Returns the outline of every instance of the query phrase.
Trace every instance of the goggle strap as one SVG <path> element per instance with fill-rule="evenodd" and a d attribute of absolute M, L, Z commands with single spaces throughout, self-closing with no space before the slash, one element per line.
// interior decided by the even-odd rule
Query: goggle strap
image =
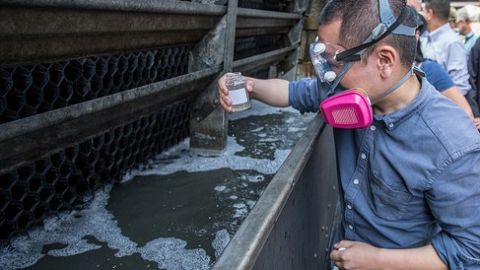
<path fill-rule="evenodd" d="M 406 12 L 406 6 L 402 11 L 399 17 L 389 26 L 384 21 L 383 23 L 383 18 L 381 18 L 382 22 L 373 29 L 371 34 L 363 44 L 348 50 L 342 52 L 336 55 L 336 61 L 354 61 L 351 59 L 357 59 L 356 61 L 360 60 L 360 55 L 353 58 L 353 55 L 358 54 L 365 49 L 392 33 L 397 27 L 401 25 L 401 23 L 404 19 Z M 380 0 L 380 7 L 381 13 L 389 13 L 384 11 L 383 12 L 384 8 L 381 3 L 389 0 Z M 391 15 L 394 18 L 390 8 L 387 1 L 387 5 Z M 416 34 L 413 32 L 413 36 Z M 387 16 L 386 14 L 382 16 Z"/>

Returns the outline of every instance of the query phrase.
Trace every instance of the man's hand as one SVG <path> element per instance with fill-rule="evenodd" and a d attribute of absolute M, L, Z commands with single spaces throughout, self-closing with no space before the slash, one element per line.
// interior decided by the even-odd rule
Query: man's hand
<path fill-rule="evenodd" d="M 229 96 L 229 92 L 227 87 L 226 84 L 226 78 L 228 73 L 222 76 L 218 81 L 218 85 L 219 99 L 220 103 L 224 109 L 228 112 L 232 112 L 232 102 Z M 245 77 L 246 81 L 246 88 L 250 96 L 252 95 L 254 84 L 252 80 L 248 78 Z"/>
<path fill-rule="evenodd" d="M 353 270 L 380 269 L 377 260 L 380 249 L 365 243 L 359 242 L 345 241 L 345 240 L 335 244 L 335 250 L 331 251 L 330 257 L 340 269 Z"/>

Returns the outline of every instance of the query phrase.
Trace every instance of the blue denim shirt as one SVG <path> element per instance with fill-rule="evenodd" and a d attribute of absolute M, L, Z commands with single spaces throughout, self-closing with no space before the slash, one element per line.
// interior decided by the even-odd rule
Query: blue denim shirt
<path fill-rule="evenodd" d="M 364 242 L 379 247 L 395 249 L 420 247 L 431 243 L 441 259 L 452 269 L 480 269 L 480 136 L 467 115 L 457 106 L 442 96 L 424 79 L 420 93 L 410 104 L 398 111 L 385 115 L 376 115 L 372 126 L 362 130 L 334 130 L 338 164 L 339 180 L 342 186 L 343 216 L 344 239 Z M 307 79 L 289 83 L 289 104 L 302 112 L 317 112 L 319 101 L 316 80 Z"/>

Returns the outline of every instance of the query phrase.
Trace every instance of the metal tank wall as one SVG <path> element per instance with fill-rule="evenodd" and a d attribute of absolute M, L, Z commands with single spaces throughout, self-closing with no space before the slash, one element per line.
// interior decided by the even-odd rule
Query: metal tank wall
<path fill-rule="evenodd" d="M 0 0 L 0 242 L 43 221 L 45 217 L 76 206 L 95 190 L 107 183 L 118 183 L 129 169 L 140 165 L 156 154 L 190 136 L 193 150 L 219 153 L 225 145 L 227 119 L 216 98 L 216 79 L 225 72 L 234 70 L 249 75 L 266 78 L 279 76 L 292 79 L 295 75 L 305 11 L 310 7 L 310 0 L 248 0 L 213 1 L 209 0 L 177 1 L 169 0 L 110 1 L 106 0 L 36 0 Z"/>

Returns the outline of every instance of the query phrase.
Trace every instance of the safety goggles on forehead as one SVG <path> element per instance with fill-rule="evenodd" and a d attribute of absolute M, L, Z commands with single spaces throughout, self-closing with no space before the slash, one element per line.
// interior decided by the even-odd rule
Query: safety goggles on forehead
<path fill-rule="evenodd" d="M 360 45 L 349 49 L 345 49 L 338 45 L 319 42 L 318 39 L 310 45 L 310 56 L 317 75 L 321 82 L 326 82 L 333 86 L 333 88 L 337 86 L 339 82 L 350 68 L 353 62 L 360 60 L 363 53 L 370 47 L 390 34 L 409 36 L 415 36 L 416 31 L 416 27 L 403 26 L 402 22 L 407 15 L 407 6 L 403 8 L 398 18 L 394 16 L 390 6 L 388 0 L 379 0 L 380 23 L 372 30 L 368 38 Z"/>

